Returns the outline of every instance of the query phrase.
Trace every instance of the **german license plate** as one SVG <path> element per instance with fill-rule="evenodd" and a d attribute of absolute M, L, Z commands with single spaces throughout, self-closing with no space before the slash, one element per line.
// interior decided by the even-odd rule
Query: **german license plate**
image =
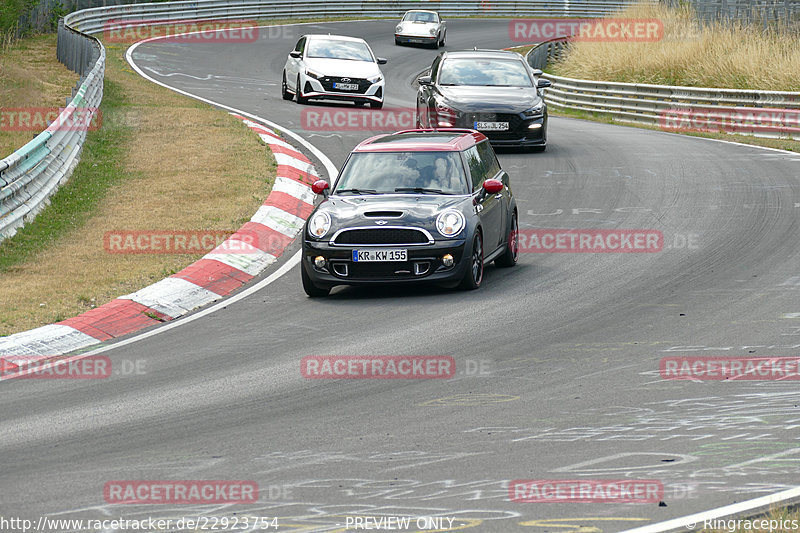
<path fill-rule="evenodd" d="M 509 122 L 484 122 L 476 121 L 474 124 L 474 129 L 478 130 L 489 131 L 507 131 L 509 128 Z"/>
<path fill-rule="evenodd" d="M 359 85 L 358 84 L 350 83 L 344 83 L 334 82 L 332 86 L 336 89 L 354 91 L 359 89 Z"/>
<path fill-rule="evenodd" d="M 377 248 L 375 249 L 357 249 L 352 251 L 352 260 L 355 262 L 402 262 L 407 261 L 407 249 L 389 249 Z"/>
<path fill-rule="evenodd" d="M 413 43 L 424 43 L 427 42 L 423 39 L 416 39 L 412 38 L 408 40 L 410 41 L 408 42 Z"/>

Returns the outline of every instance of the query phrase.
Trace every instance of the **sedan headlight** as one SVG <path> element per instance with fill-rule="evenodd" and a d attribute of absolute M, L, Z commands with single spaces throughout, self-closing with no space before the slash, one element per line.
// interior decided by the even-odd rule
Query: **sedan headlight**
<path fill-rule="evenodd" d="M 452 237 L 457 235 L 462 231 L 465 226 L 465 221 L 464 217 L 460 212 L 452 210 L 442 212 L 437 218 L 436 223 L 437 231 L 445 237 Z"/>
<path fill-rule="evenodd" d="M 403 27 L 402 24 L 396 26 L 395 33 L 401 33 L 403 31 Z"/>
<path fill-rule="evenodd" d="M 309 69 L 306 70 L 306 75 L 315 79 L 321 79 L 319 78 L 325 77 L 321 74 L 316 72 Z"/>
<path fill-rule="evenodd" d="M 331 217 L 325 212 L 317 212 L 310 220 L 308 226 L 308 232 L 311 237 L 321 238 L 330 230 L 331 224 Z"/>
<path fill-rule="evenodd" d="M 534 107 L 523 112 L 524 117 L 532 117 L 540 115 L 543 113 L 543 104 L 540 103 L 539 105 L 535 106 Z"/>
<path fill-rule="evenodd" d="M 429 30 L 429 34 L 432 36 L 436 35 L 437 31 L 436 28 L 432 28 Z"/>
<path fill-rule="evenodd" d="M 379 74 L 373 77 L 367 78 L 370 83 L 376 83 L 382 80 L 383 78 L 381 74 Z"/>

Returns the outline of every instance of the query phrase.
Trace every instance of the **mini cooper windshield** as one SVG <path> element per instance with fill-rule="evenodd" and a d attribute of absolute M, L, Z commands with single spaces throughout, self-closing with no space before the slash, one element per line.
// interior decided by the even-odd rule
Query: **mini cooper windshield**
<path fill-rule="evenodd" d="M 317 58 L 336 59 L 374 62 L 373 56 L 365 43 L 357 41 L 313 39 L 309 41 L 307 58 Z"/>
<path fill-rule="evenodd" d="M 355 153 L 349 158 L 333 193 L 338 195 L 399 193 L 434 194 L 469 194 L 462 161 L 457 152 L 393 152 Z"/>
<path fill-rule="evenodd" d="M 443 63 L 440 70 L 438 84 L 443 85 L 494 86 L 517 87 L 532 87 L 533 83 L 525 67 L 520 61 L 512 59 L 494 59 L 448 58 Z"/>

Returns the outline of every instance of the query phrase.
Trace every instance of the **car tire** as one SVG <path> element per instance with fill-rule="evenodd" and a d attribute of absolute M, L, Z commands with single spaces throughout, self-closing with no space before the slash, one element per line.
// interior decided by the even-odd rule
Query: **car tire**
<path fill-rule="evenodd" d="M 440 43 L 440 47 L 444 47 L 446 43 L 446 31 L 442 34 L 442 38 Z"/>
<path fill-rule="evenodd" d="M 304 104 L 308 103 L 308 99 L 302 96 L 302 89 L 300 83 L 300 78 L 299 74 L 298 74 L 296 82 L 296 100 L 298 104 Z"/>
<path fill-rule="evenodd" d="M 285 100 L 292 100 L 294 96 L 293 94 L 288 91 L 288 88 L 286 80 L 286 75 L 285 71 L 283 72 L 281 90 L 282 98 Z"/>
<path fill-rule="evenodd" d="M 476 231 L 473 241 L 469 263 L 460 285 L 463 290 L 473 290 L 479 288 L 482 282 L 484 273 L 484 264 L 482 236 L 480 231 Z"/>
<path fill-rule="evenodd" d="M 370 107 L 374 109 L 381 109 L 383 106 L 383 102 L 376 102 L 372 101 L 374 102 L 370 102 Z"/>
<path fill-rule="evenodd" d="M 305 268 L 301 263 L 301 275 L 303 288 L 307 295 L 312 298 L 321 297 L 327 296 L 330 292 L 330 288 L 321 288 L 314 284 L 310 277 L 307 273 Z"/>
<path fill-rule="evenodd" d="M 508 239 L 506 249 L 502 255 L 495 259 L 495 264 L 500 267 L 506 268 L 515 266 L 518 260 L 519 252 L 519 244 L 518 235 L 519 231 L 518 226 L 518 220 L 517 213 L 514 211 L 508 230 Z"/>

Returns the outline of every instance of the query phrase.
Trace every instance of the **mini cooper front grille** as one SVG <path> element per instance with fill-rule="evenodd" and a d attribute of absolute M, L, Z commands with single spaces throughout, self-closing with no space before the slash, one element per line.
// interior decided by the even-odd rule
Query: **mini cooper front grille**
<path fill-rule="evenodd" d="M 340 231 L 333 239 L 333 244 L 338 245 L 414 245 L 429 244 L 431 240 L 428 235 L 419 229 L 407 228 L 363 228 Z"/>

